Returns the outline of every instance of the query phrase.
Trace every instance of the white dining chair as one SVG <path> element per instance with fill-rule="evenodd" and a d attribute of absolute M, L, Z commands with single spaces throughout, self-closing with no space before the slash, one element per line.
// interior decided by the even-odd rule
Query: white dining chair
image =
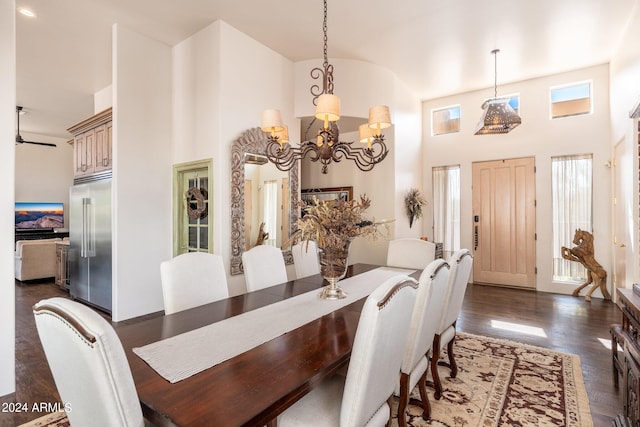
<path fill-rule="evenodd" d="M 312 240 L 305 240 L 292 246 L 291 250 L 293 258 L 296 275 L 296 278 L 301 278 L 321 273 L 320 272 L 320 267 L 316 242 Z"/>
<path fill-rule="evenodd" d="M 67 402 L 72 406 L 66 414 L 72 426 L 84 426 L 101 425 L 131 427 L 146 425 L 128 362 L 120 340 L 110 324 L 99 314 L 90 308 L 67 298 L 56 297 L 38 302 L 33 309 L 37 330 L 51 371 L 62 402 Z"/>
<path fill-rule="evenodd" d="M 413 309 L 409 333 L 400 372 L 400 379 L 397 385 L 395 394 L 400 397 L 397 412 L 398 423 L 400 427 L 406 426 L 406 409 L 410 399 L 411 392 L 418 384 L 423 412 L 422 417 L 427 421 L 430 417 L 430 405 L 426 390 L 426 382 L 429 369 L 429 355 L 431 351 L 435 333 L 442 315 L 443 305 L 447 289 L 449 274 L 449 265 L 442 259 L 438 259 L 431 262 L 423 271 L 420 277 L 416 299 Z"/>
<path fill-rule="evenodd" d="M 251 249 L 242 253 L 242 260 L 247 291 L 251 292 L 278 284 L 283 283 L 287 281 L 287 273 L 283 255 L 281 249 L 268 245 L 257 245 Z"/>
<path fill-rule="evenodd" d="M 163 295 L 165 314 L 169 314 L 217 301 L 229 297 L 229 293 L 223 261 L 220 255 L 201 252 L 189 252 L 177 256 L 160 264 L 161 280 Z"/>
<path fill-rule="evenodd" d="M 435 390 L 434 397 L 439 400 L 442 395 L 442 387 L 437 368 L 438 364 L 446 366 L 450 368 L 450 377 L 455 378 L 457 374 L 457 365 L 455 361 L 454 350 L 454 344 L 456 333 L 456 323 L 463 304 L 464 297 L 471 272 L 473 262 L 473 258 L 469 250 L 465 249 L 461 249 L 453 254 L 448 261 L 451 267 L 449 275 L 448 289 L 443 306 L 442 316 L 435 334 L 432 348 L 431 369 L 433 384 Z M 441 352 L 447 345 L 448 363 L 439 360 Z"/>
<path fill-rule="evenodd" d="M 386 265 L 392 267 L 418 269 L 422 270 L 431 262 L 435 259 L 435 251 L 436 247 L 435 243 L 416 238 L 401 238 L 389 241 Z"/>
<path fill-rule="evenodd" d="M 346 376 L 336 375 L 320 383 L 301 399 L 281 414 L 276 421 L 279 427 L 295 426 L 333 427 L 384 426 L 391 418 L 391 408 L 390 403 L 397 382 L 403 355 L 399 349 L 405 348 L 411 314 L 407 307 L 412 307 L 416 295 L 417 281 L 405 275 L 400 275 L 391 278 L 375 289 L 366 300 L 361 313 L 353 344 L 351 356 Z"/>

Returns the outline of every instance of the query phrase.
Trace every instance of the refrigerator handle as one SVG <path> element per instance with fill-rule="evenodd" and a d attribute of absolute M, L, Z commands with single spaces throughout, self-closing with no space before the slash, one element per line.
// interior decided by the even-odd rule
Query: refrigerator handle
<path fill-rule="evenodd" d="M 95 255 L 95 225 L 94 216 L 95 214 L 93 200 L 90 198 L 83 198 L 82 238 L 81 241 L 81 257 L 85 258 L 94 257 Z"/>
<path fill-rule="evenodd" d="M 80 247 L 80 255 L 83 259 L 87 257 L 87 241 L 86 243 L 87 235 L 87 218 L 88 214 L 87 214 L 89 199 L 87 198 L 82 198 L 82 227 Z"/>

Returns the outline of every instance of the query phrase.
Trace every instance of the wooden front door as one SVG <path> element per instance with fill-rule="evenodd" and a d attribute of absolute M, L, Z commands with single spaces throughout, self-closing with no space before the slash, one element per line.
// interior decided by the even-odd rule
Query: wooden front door
<path fill-rule="evenodd" d="M 533 288 L 536 286 L 535 221 L 535 162 L 533 157 L 473 163 L 472 179 L 473 183 L 473 219 L 472 217 L 474 256 L 474 282 Z"/>

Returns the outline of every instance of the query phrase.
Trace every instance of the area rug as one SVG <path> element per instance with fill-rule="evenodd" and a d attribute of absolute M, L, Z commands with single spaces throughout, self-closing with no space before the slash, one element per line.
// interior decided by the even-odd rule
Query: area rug
<path fill-rule="evenodd" d="M 38 418 L 34 420 L 24 424 L 18 427 L 70 427 L 70 424 L 64 412 L 54 412 Z"/>
<path fill-rule="evenodd" d="M 440 375 L 443 386 L 443 397 L 438 401 L 433 398 L 433 390 L 427 388 L 432 408 L 432 417 L 428 422 L 421 418 L 421 407 L 409 405 L 407 420 L 410 427 L 434 426 L 442 427 L 547 426 L 592 427 L 593 423 L 578 356 L 509 341 L 462 333 L 458 333 L 455 345 L 455 352 L 458 365 L 458 376 L 450 379 L 448 368 L 440 367 Z M 63 413 L 54 413 L 23 425 L 20 427 L 69 427 L 68 421 Z M 397 399 L 393 408 L 393 426 L 397 426 Z"/>
<path fill-rule="evenodd" d="M 427 388 L 432 408 L 431 420 L 423 421 L 421 407 L 409 405 L 407 420 L 410 426 L 466 427 L 477 426 L 487 427 L 500 426 L 547 426 L 592 427 L 593 423 L 578 356 L 522 344 L 511 341 L 494 339 L 482 336 L 458 333 L 455 344 L 455 352 L 459 375 L 454 379 L 449 377 L 449 370 L 445 367 L 438 367 L 443 386 L 443 397 L 438 401 L 433 398 L 433 389 Z M 395 418 L 397 411 L 395 404 L 392 412 Z M 397 427 L 397 420 L 393 419 L 393 425 Z M 418 398 L 417 389 L 414 396 Z"/>

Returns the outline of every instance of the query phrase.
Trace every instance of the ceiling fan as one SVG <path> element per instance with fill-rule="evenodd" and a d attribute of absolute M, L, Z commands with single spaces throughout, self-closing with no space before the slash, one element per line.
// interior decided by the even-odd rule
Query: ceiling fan
<path fill-rule="evenodd" d="M 50 143 L 40 142 L 28 141 L 24 140 L 22 136 L 20 134 L 20 112 L 22 111 L 23 107 L 19 106 L 16 106 L 17 122 L 16 144 L 33 144 L 47 146 L 56 147 L 56 144 Z"/>

